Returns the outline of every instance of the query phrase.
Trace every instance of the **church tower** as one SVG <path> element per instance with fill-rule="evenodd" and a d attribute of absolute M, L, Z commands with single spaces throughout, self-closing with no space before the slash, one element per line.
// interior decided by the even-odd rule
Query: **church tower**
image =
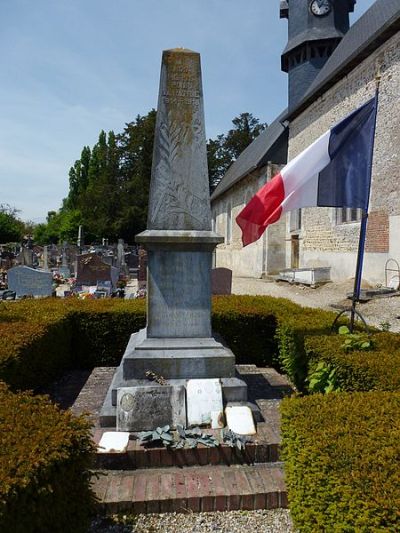
<path fill-rule="evenodd" d="M 353 11 L 356 0 L 281 0 L 280 5 L 280 18 L 288 18 L 288 42 L 281 56 L 282 70 L 288 73 L 289 96 L 289 110 L 296 106 L 302 99 L 307 90 L 342 38 L 349 28 L 349 13 Z"/>

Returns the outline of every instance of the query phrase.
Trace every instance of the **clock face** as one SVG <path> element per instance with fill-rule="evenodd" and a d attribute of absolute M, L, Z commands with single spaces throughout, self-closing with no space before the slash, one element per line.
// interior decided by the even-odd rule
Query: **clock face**
<path fill-rule="evenodd" d="M 317 16 L 323 16 L 328 14 L 331 10 L 331 4 L 329 0 L 313 0 L 310 4 L 310 9 L 313 14 Z"/>

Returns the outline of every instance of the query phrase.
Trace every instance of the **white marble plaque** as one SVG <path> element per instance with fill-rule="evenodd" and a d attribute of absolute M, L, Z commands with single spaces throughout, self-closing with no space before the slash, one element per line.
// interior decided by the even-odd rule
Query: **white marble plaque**
<path fill-rule="evenodd" d="M 207 424 L 211 424 L 211 412 L 217 411 L 223 412 L 222 393 L 221 383 L 219 379 L 193 379 L 187 381 L 187 411 L 188 425 L 193 426 Z"/>
<path fill-rule="evenodd" d="M 98 445 L 98 453 L 122 453 L 126 452 L 128 446 L 129 438 L 129 432 L 105 432 L 102 436 Z"/>
<path fill-rule="evenodd" d="M 254 423 L 253 416 L 250 408 L 246 406 L 230 406 L 225 409 L 226 421 L 228 428 L 235 433 L 242 435 L 252 435 L 256 434 L 256 429 Z"/>

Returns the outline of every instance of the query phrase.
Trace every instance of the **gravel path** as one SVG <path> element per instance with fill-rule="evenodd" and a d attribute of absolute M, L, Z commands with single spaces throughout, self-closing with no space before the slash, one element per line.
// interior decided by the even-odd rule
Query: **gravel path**
<path fill-rule="evenodd" d="M 349 280 L 339 283 L 329 283 L 314 289 L 306 286 L 298 285 L 293 285 L 286 282 L 276 282 L 262 279 L 233 277 L 232 292 L 235 294 L 268 295 L 276 297 L 288 298 L 298 304 L 304 306 L 333 310 L 332 305 L 351 306 L 351 301 L 346 298 L 347 293 L 351 293 L 353 289 L 353 280 Z M 382 323 L 386 323 L 390 325 L 390 331 L 396 332 L 400 332 L 400 292 L 397 292 L 395 296 L 380 298 L 375 298 L 365 303 L 360 303 L 357 308 L 364 317 L 369 325 L 380 327 Z"/>
<path fill-rule="evenodd" d="M 207 513 L 196 513 L 178 514 L 174 513 L 151 515 L 137 515 L 118 519 L 117 517 L 109 519 L 96 518 L 93 522 L 89 533 L 200 533 L 216 532 L 221 533 L 241 533 L 245 532 L 258 533 L 294 533 L 288 510 L 277 509 L 262 511 L 238 511 Z"/>

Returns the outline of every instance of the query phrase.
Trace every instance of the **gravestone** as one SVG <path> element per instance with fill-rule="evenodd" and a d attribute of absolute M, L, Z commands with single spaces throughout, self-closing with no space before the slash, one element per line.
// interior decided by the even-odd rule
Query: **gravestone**
<path fill-rule="evenodd" d="M 47 272 L 48 270 L 49 272 L 48 257 L 48 247 L 46 246 L 44 246 L 43 251 L 43 270 Z"/>
<path fill-rule="evenodd" d="M 78 229 L 78 232 L 77 245 L 80 250 L 84 245 L 84 236 L 83 227 L 81 224 Z"/>
<path fill-rule="evenodd" d="M 95 254 L 86 254 L 77 256 L 77 263 L 76 284 L 83 285 L 94 286 L 98 284 L 98 282 L 110 281 L 112 286 L 115 287 L 118 280 L 119 273 L 117 268 L 111 266 L 103 262 L 99 256 Z"/>
<path fill-rule="evenodd" d="M 117 431 L 139 431 L 169 425 L 174 428 L 178 424 L 186 426 L 185 389 L 183 386 L 149 386 L 125 387 L 117 389 Z"/>
<path fill-rule="evenodd" d="M 200 59 L 200 54 L 184 49 L 163 51 L 149 199 L 147 229 L 136 237 L 136 241 L 147 251 L 147 327 L 132 335 L 120 365 L 115 374 L 100 415 L 102 427 L 116 425 L 116 409 L 112 400 L 119 388 L 129 386 L 138 389 L 138 396 L 144 395 L 143 386 L 149 371 L 166 379 L 172 384 L 192 379 L 230 379 L 233 400 L 242 400 L 246 390 L 246 384 L 235 377 L 235 355 L 213 336 L 211 328 L 211 270 L 213 250 L 217 244 L 223 242 L 223 238 L 212 231 Z M 146 427 L 142 429 L 142 416 L 135 412 L 137 423 L 132 419 L 131 430 L 154 429 L 154 419 L 143 420 Z M 139 251 L 139 288 L 144 273 L 143 252 Z M 162 408 L 159 404 L 154 406 L 155 411 Z M 163 385 L 153 385 L 159 389 Z"/>
<path fill-rule="evenodd" d="M 223 413 L 222 391 L 221 384 L 219 379 L 192 379 L 187 381 L 187 418 L 189 426 L 194 426 L 206 424 L 211 424 L 212 418 L 212 413 L 218 413 L 217 420 Z"/>
<path fill-rule="evenodd" d="M 137 274 L 138 284 L 139 288 L 146 288 L 147 284 L 147 270 L 148 258 L 146 250 L 142 248 L 140 248 L 138 254 L 138 270 Z"/>
<path fill-rule="evenodd" d="M 8 270 L 8 288 L 16 293 L 17 297 L 26 296 L 51 296 L 53 291 L 52 284 L 52 274 L 49 272 L 42 272 L 26 266 L 18 266 Z"/>
<path fill-rule="evenodd" d="M 225 268 L 220 267 L 212 269 L 211 274 L 212 294 L 217 295 L 230 295 L 232 292 L 232 270 Z"/>
<path fill-rule="evenodd" d="M 62 250 L 62 263 L 58 270 L 61 275 L 65 278 L 66 278 L 70 277 L 71 273 L 70 269 L 68 265 L 67 248 L 67 244 L 68 243 L 64 242 Z"/>
<path fill-rule="evenodd" d="M 23 247 L 17 257 L 17 260 L 20 265 L 25 266 L 32 267 L 33 263 L 33 251 L 27 247 Z"/>

